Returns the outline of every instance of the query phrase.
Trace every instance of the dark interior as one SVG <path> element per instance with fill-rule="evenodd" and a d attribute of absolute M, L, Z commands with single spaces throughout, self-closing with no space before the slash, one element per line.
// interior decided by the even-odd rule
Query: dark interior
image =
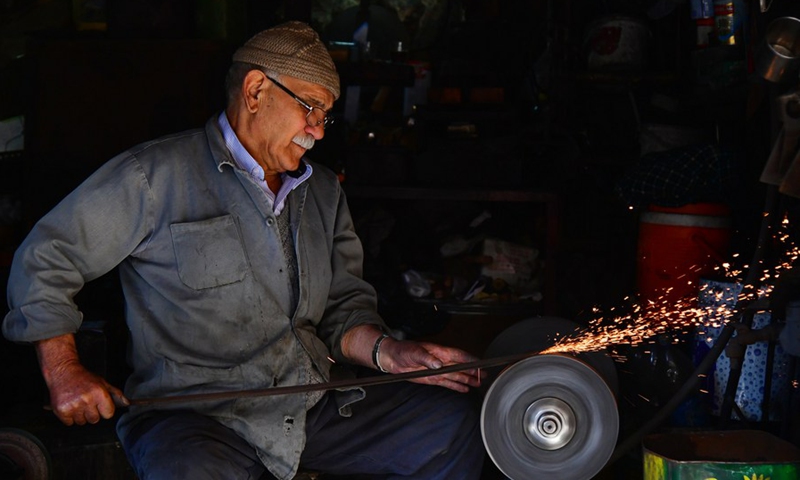
<path fill-rule="evenodd" d="M 798 88 L 797 70 L 768 81 L 759 68 L 768 27 L 778 18 L 800 16 L 800 5 L 790 0 L 706 2 L 730 5 L 734 13 L 695 19 L 700 0 L 394 0 L 268 1 L 108 0 L 104 1 L 10 0 L 0 3 L 0 147 L 0 282 L 5 288 L 14 251 L 35 222 L 107 159 L 138 143 L 203 124 L 224 107 L 223 80 L 232 51 L 254 33 L 288 19 L 307 21 L 319 31 L 337 63 L 343 94 L 332 110 L 337 119 L 308 157 L 338 172 L 365 249 L 364 276 L 377 288 L 380 311 L 390 326 L 409 338 L 433 340 L 483 355 L 495 336 L 520 320 L 543 316 L 561 317 L 583 325 L 636 313 L 639 302 L 655 298 L 644 286 L 642 248 L 663 249 L 662 256 L 679 255 L 674 244 L 644 244 L 644 212 L 686 213 L 687 204 L 724 206 L 727 221 L 723 243 L 691 250 L 709 261 L 697 280 L 733 281 L 710 266 L 731 265 L 742 281 L 757 254 L 768 265 L 779 263 L 795 238 L 797 198 L 759 180 L 787 119 L 797 119 L 797 104 L 785 99 Z M 0 426 L 23 429 L 41 440 L 52 457 L 53 478 L 134 478 L 114 435 L 112 422 L 81 428 L 64 428 L 44 407 L 49 402 L 32 347 L 0 340 Z M 689 378 L 703 356 L 695 329 L 676 328 L 609 346 L 619 376 L 620 441 L 652 419 Z M 85 316 L 78 338 L 82 360 L 119 387 L 126 379 L 124 303 L 114 271 L 88 284 L 75 299 Z M 800 448 L 796 357 L 788 355 L 783 396 L 771 400 L 785 407 L 777 417 L 715 416 L 704 395 L 695 392 L 651 432 L 746 429 L 764 432 Z M 516 245 L 530 270 L 523 283 L 488 277 L 492 258 L 486 238 Z M 785 306 L 800 298 L 791 269 L 778 278 L 758 279 L 776 290 L 767 308 L 775 323 L 785 320 Z M 595 478 L 642 479 L 642 448 L 633 448 Z M 369 24 L 368 50 L 353 42 L 357 26 Z M 774 233 L 786 217 L 785 235 L 759 236 L 766 225 Z M 490 463 L 484 479 L 503 478 Z M 733 35 L 721 31 L 722 20 L 734 22 Z M 410 294 L 412 285 L 428 288 L 424 294 Z"/>

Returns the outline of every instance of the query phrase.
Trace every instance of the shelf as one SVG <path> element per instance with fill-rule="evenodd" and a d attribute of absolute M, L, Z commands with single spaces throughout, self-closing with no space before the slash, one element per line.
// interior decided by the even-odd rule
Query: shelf
<path fill-rule="evenodd" d="M 672 85 L 678 83 L 681 79 L 680 75 L 672 72 L 637 72 L 633 73 L 613 72 L 586 72 L 576 74 L 575 77 L 578 81 L 585 84 L 608 85 L 635 85 L 642 84 L 665 85 Z"/>
<path fill-rule="evenodd" d="M 503 303 L 492 303 L 462 302 L 450 300 L 420 299 L 415 299 L 414 302 L 419 305 L 427 306 L 441 312 L 457 315 L 486 315 L 509 316 L 529 316 L 541 313 L 542 307 L 541 302 L 528 301 Z"/>
<path fill-rule="evenodd" d="M 545 203 L 558 201 L 558 197 L 555 193 L 543 191 L 511 190 L 444 189 L 419 187 L 383 187 L 361 186 L 344 186 L 347 196 L 353 198 L 362 198 L 408 200 L 471 201 L 504 202 L 534 202 Z"/>

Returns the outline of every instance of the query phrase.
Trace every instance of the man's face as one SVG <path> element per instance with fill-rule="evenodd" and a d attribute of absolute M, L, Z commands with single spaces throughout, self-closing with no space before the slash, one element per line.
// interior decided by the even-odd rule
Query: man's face
<path fill-rule="evenodd" d="M 243 142 L 245 146 L 265 171 L 265 176 L 272 176 L 297 169 L 305 152 L 313 147 L 315 141 L 323 139 L 324 133 L 323 124 L 317 125 L 312 119 L 321 117 L 321 113 L 316 109 L 329 110 L 334 102 L 333 95 L 323 86 L 293 77 L 283 76 L 277 81 L 306 104 L 316 108 L 312 114 L 288 92 L 266 77 L 262 72 L 253 71 L 247 76 L 255 84 L 250 90 L 253 96 L 251 100 L 256 108 L 245 130 Z M 257 80 L 254 76 L 261 76 Z"/>

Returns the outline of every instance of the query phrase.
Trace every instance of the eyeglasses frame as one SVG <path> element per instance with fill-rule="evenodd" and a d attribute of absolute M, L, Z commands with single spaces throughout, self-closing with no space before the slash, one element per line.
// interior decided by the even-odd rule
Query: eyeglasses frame
<path fill-rule="evenodd" d="M 270 76 L 266 75 L 269 80 L 294 99 L 298 103 L 307 110 L 306 119 L 307 126 L 316 127 L 321 126 L 325 129 L 334 122 L 334 117 L 330 115 L 329 111 L 324 110 L 318 107 L 311 106 L 300 98 L 288 88 Z M 310 116 L 315 109 L 322 111 L 325 115 L 322 120 L 312 123 Z"/>

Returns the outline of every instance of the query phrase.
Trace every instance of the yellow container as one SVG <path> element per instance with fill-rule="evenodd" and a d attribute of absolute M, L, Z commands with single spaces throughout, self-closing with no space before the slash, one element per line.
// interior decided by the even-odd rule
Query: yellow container
<path fill-rule="evenodd" d="M 677 433 L 650 435 L 643 440 L 644 480 L 797 480 L 800 472 L 800 449 L 789 443 L 763 431 L 749 430 L 734 431 L 691 433 Z"/>

